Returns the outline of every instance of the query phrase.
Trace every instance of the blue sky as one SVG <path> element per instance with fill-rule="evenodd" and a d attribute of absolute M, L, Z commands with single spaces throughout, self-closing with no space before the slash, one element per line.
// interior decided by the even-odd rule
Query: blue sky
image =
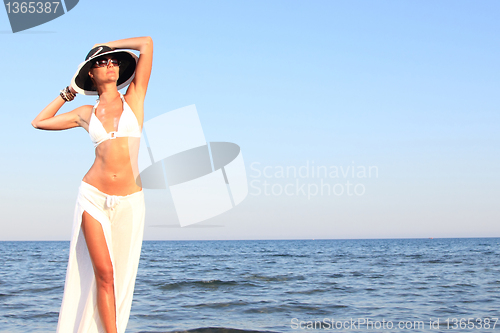
<path fill-rule="evenodd" d="M 232 141 L 241 147 L 250 186 L 248 197 L 234 209 L 191 228 L 180 228 L 168 191 L 146 190 L 147 213 L 145 239 L 255 239 L 310 238 L 492 237 L 500 237 L 499 101 L 500 43 L 497 1 L 236 1 L 151 1 L 139 6 L 138 2 L 110 0 L 99 6 L 88 0 L 82 0 L 71 12 L 43 25 L 13 35 L 5 12 L 0 13 L 3 69 L 0 85 L 3 104 L 1 172 L 4 176 L 0 192 L 1 225 L 0 240 L 68 240 L 79 182 L 93 162 L 94 150 L 86 131 L 80 128 L 61 132 L 37 131 L 30 126 L 31 120 L 69 83 L 77 67 L 94 44 L 135 36 L 152 35 L 155 47 L 153 70 L 145 106 L 146 119 L 195 103 L 207 141 Z M 308 165 L 333 169 L 377 167 L 378 176 L 366 177 L 265 177 L 255 170 L 304 167 Z M 364 190 L 362 195 L 307 194 L 278 194 L 280 189 L 318 186 L 322 183 L 347 189 L 347 181 Z M 76 100 L 64 106 L 61 112 L 96 101 L 91 97 L 78 95 Z M 264 181 L 275 188 L 275 194 L 264 195 Z"/>

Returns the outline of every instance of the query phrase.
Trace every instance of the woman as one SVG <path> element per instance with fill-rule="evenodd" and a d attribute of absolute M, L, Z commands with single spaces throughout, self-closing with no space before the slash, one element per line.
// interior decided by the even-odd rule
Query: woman
<path fill-rule="evenodd" d="M 80 126 L 87 130 L 94 144 L 96 157 L 93 165 L 84 177 L 80 187 L 75 213 L 64 295 L 60 313 L 57 332 L 102 332 L 111 333 L 124 332 L 128 321 L 141 247 L 144 223 L 144 198 L 137 170 L 137 158 L 144 113 L 143 106 L 152 66 L 153 44 L 151 37 L 141 37 L 114 41 L 102 45 L 96 44 L 79 68 L 73 79 L 70 87 L 66 87 L 31 123 L 35 128 L 47 130 L 62 130 Z M 85 105 L 63 114 L 55 115 L 64 103 L 73 99 L 76 93 L 100 95 L 96 105 Z M 139 59 L 134 53 L 118 49 L 132 49 L 140 52 Z M 129 84 L 124 96 L 117 91 Z"/>

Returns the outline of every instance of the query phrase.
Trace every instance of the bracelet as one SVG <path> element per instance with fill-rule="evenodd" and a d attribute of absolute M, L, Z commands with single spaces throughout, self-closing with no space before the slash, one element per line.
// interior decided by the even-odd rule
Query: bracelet
<path fill-rule="evenodd" d="M 60 95 L 63 100 L 67 102 L 71 101 L 75 98 L 75 94 L 70 91 L 69 86 L 67 86 L 67 87 L 60 91 Z"/>
<path fill-rule="evenodd" d="M 63 90 L 63 94 L 64 94 L 66 98 L 64 98 L 66 102 L 67 101 L 71 101 L 75 98 L 75 94 L 71 92 L 71 89 L 70 91 L 69 86 L 68 86 Z"/>
<path fill-rule="evenodd" d="M 65 90 L 66 89 L 64 89 L 60 91 L 60 95 L 62 99 L 66 102 L 69 102 L 70 101 L 70 97 L 67 94 Z"/>
<path fill-rule="evenodd" d="M 69 101 L 62 90 L 61 89 L 60 94 L 61 98 L 66 102 L 67 102 Z"/>

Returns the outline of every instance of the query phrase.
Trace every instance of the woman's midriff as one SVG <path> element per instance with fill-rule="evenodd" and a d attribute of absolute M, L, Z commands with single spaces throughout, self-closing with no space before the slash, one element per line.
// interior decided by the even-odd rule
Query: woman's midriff
<path fill-rule="evenodd" d="M 140 179 L 138 172 L 137 160 L 139 144 L 139 138 L 120 137 L 115 139 L 103 141 L 96 149 L 96 157 L 92 166 L 84 177 L 83 181 L 95 187 L 101 191 L 108 194 L 113 195 L 125 196 L 142 190 Z"/>

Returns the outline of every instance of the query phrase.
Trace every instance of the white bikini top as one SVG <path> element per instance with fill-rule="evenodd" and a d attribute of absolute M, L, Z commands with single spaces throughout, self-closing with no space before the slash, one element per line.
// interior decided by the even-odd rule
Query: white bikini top
<path fill-rule="evenodd" d="M 122 94 L 120 94 L 123 105 L 123 110 L 118 125 L 118 130 L 107 133 L 101 122 L 95 114 L 96 109 L 99 103 L 99 98 L 93 108 L 89 124 L 89 135 L 95 147 L 107 140 L 114 139 L 117 137 L 141 137 L 141 130 L 137 118 L 125 100 Z"/>

